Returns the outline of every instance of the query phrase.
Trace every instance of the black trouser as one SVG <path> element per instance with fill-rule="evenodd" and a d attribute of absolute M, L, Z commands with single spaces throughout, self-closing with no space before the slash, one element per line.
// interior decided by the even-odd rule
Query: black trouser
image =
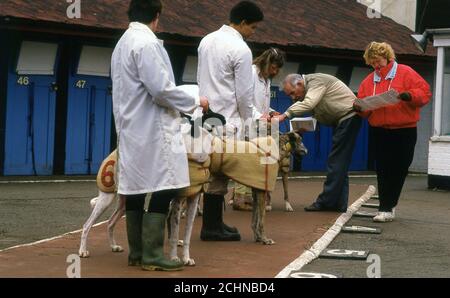
<path fill-rule="evenodd" d="M 380 205 L 379 212 L 390 212 L 397 206 L 405 180 L 408 174 L 409 168 L 413 160 L 415 147 L 417 140 L 417 128 L 409 128 L 392 130 L 380 128 L 373 128 L 373 138 L 375 150 L 375 157 Z"/>
<path fill-rule="evenodd" d="M 323 187 L 323 191 L 319 196 L 316 202 L 318 204 L 322 207 L 331 208 L 338 210 L 346 210 L 348 205 L 349 186 L 348 171 L 350 165 L 355 144 L 361 127 L 362 120 L 357 114 L 339 124 L 338 126 L 334 128 L 333 135 L 332 149 L 327 160 L 327 177 Z"/>
<path fill-rule="evenodd" d="M 149 203 L 148 212 L 155 213 L 168 214 L 170 204 L 171 200 L 175 198 L 179 190 L 166 190 L 153 193 L 151 199 Z M 126 200 L 125 199 L 126 207 L 126 211 L 136 211 L 143 210 L 145 202 L 146 194 L 141 194 L 139 195 L 129 195 L 125 196 Z"/>

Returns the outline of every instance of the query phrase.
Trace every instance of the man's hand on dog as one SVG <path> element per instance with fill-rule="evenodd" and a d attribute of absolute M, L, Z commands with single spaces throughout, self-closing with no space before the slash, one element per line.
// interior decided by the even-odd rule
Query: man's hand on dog
<path fill-rule="evenodd" d="M 270 121 L 271 117 L 269 114 L 265 113 L 258 119 L 260 120 L 268 122 Z"/>
<path fill-rule="evenodd" d="M 271 117 L 271 121 L 274 122 L 272 121 L 277 121 L 281 123 L 282 122 L 288 119 L 286 115 L 285 114 L 281 114 L 281 115 Z"/>
<path fill-rule="evenodd" d="M 200 105 L 203 109 L 203 113 L 207 113 L 207 112 L 209 109 L 209 102 L 207 98 L 203 96 L 200 96 Z"/>
<path fill-rule="evenodd" d="M 276 111 L 272 111 L 269 113 L 270 117 L 278 116 L 282 114 Z"/>

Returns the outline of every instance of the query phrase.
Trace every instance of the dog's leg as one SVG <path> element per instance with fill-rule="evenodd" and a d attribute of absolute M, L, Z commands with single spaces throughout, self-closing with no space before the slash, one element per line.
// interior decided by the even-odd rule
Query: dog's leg
<path fill-rule="evenodd" d="M 117 245 L 117 244 L 114 237 L 114 229 L 118 221 L 124 216 L 125 212 L 125 199 L 122 195 L 118 195 L 119 199 L 115 210 L 108 222 L 108 233 L 110 246 L 112 250 L 112 252 L 123 252 L 124 250 L 121 246 Z"/>
<path fill-rule="evenodd" d="M 87 239 L 89 232 L 91 228 L 98 219 L 111 204 L 115 197 L 115 193 L 106 193 L 99 191 L 99 196 L 91 200 L 91 206 L 94 208 L 90 216 L 86 222 L 83 226 L 83 230 L 82 232 L 79 252 L 79 256 L 83 258 L 89 257 L 89 252 L 87 249 Z"/>
<path fill-rule="evenodd" d="M 294 212 L 294 210 L 291 205 L 289 200 L 288 187 L 288 172 L 282 171 L 282 178 L 284 193 L 285 207 L 285 211 L 288 212 Z"/>
<path fill-rule="evenodd" d="M 177 250 L 178 249 L 179 231 L 179 227 L 181 215 L 181 210 L 183 199 L 181 198 L 174 198 L 171 203 L 171 207 L 168 219 L 170 226 L 170 233 L 169 237 L 170 253 L 169 251 L 170 259 L 173 260 L 180 261 Z"/>
<path fill-rule="evenodd" d="M 266 245 L 272 245 L 276 243 L 273 240 L 266 237 L 265 234 L 264 227 L 266 210 L 265 207 L 265 192 L 257 189 L 253 189 L 253 203 L 252 224 L 252 228 L 254 233 L 255 241 L 260 242 Z"/>
<path fill-rule="evenodd" d="M 193 227 L 197 211 L 197 207 L 200 199 L 200 194 L 195 195 L 195 196 L 187 198 L 187 220 L 185 229 L 185 233 L 183 247 L 183 255 L 182 260 L 185 266 L 195 266 L 195 260 L 190 258 L 190 243 L 192 232 Z"/>
<path fill-rule="evenodd" d="M 270 192 L 267 192 L 266 206 L 265 208 L 267 212 L 268 212 L 272 211 L 271 194 Z"/>
<path fill-rule="evenodd" d="M 197 205 L 197 216 L 199 216 L 199 217 L 203 216 L 203 211 L 200 205 L 200 200 L 202 195 L 199 195 Z"/>

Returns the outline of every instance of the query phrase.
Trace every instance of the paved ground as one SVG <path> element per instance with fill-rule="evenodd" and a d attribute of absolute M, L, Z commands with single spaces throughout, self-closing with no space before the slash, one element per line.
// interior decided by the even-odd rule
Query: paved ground
<path fill-rule="evenodd" d="M 397 221 L 390 223 L 373 223 L 371 219 L 359 218 L 354 218 L 347 224 L 361 226 L 382 227 L 382 235 L 341 234 L 330 244 L 329 249 L 335 249 L 366 250 L 373 254 L 379 255 L 381 262 L 381 278 L 417 278 L 421 277 L 442 278 L 450 278 L 450 192 L 427 190 L 426 177 L 409 177 L 404 189 L 397 212 Z M 352 277 L 362 278 L 367 277 L 367 268 L 372 264 L 361 261 L 351 261 L 319 259 L 304 267 L 302 271 L 309 272 L 330 273 L 343 277 L 354 278 Z M 371 209 L 363 208 L 362 211 L 371 211 Z M 371 199 L 370 203 L 378 203 Z"/>
<path fill-rule="evenodd" d="M 321 236 L 340 214 L 334 213 L 307 214 L 301 208 L 310 203 L 321 190 L 323 183 L 319 180 L 312 181 L 292 181 L 290 189 L 294 208 L 298 211 L 291 213 L 284 213 L 281 197 L 281 184 L 278 185 L 274 197 L 274 211 L 267 215 L 267 234 L 278 243 L 274 246 L 265 246 L 254 243 L 250 226 L 251 213 L 233 211 L 229 208 L 225 214 L 226 221 L 238 227 L 242 235 L 242 241 L 237 243 L 202 242 L 199 238 L 201 219 L 197 220 L 194 227 L 191 253 L 198 265 L 177 273 L 149 273 L 126 266 L 127 258 L 126 253 L 118 254 L 111 253 L 107 244 L 105 226 L 98 227 L 91 232 L 89 240 L 91 258 L 81 261 L 82 276 L 87 277 L 273 277 Z M 79 229 L 90 213 L 88 201 L 96 192 L 94 183 L 76 183 L 62 184 L 46 183 L 42 184 L 5 185 L 1 184 L 0 211 L 0 225 L 4 231 L 1 237 L 3 247 L 34 241 Z M 30 247 L 26 247 L 0 252 L 0 277 L 65 277 L 67 265 L 66 260 L 67 256 L 78 251 L 80 234 L 73 234 L 60 239 Z M 367 184 L 351 186 L 351 201 L 355 200 L 367 190 Z M 119 243 L 126 244 L 124 221 L 122 220 L 117 229 L 117 238 Z"/>
<path fill-rule="evenodd" d="M 202 219 L 197 219 L 193 233 L 192 254 L 198 265 L 177 273 L 150 273 L 126 266 L 126 253 L 112 254 L 108 248 L 104 226 L 96 228 L 90 233 L 89 244 L 92 257 L 81 262 L 82 277 L 273 277 L 319 238 L 340 214 L 334 213 L 305 213 L 301 208 L 310 202 L 321 191 L 322 179 L 311 179 L 290 182 L 293 205 L 297 212 L 289 214 L 282 211 L 281 186 L 277 186 L 274 202 L 275 211 L 267 216 L 267 232 L 278 243 L 271 248 L 253 243 L 250 225 L 251 214 L 227 210 L 225 222 L 237 225 L 244 239 L 238 243 L 205 243 L 198 239 Z M 329 248 L 366 249 L 380 256 L 382 277 L 450 277 L 448 270 L 450 263 L 450 236 L 449 229 L 450 193 L 426 190 L 426 177 L 410 177 L 407 182 L 398 211 L 398 219 L 394 223 L 374 225 L 369 219 L 352 219 L 350 224 L 377 226 L 383 227 L 383 234 L 374 236 L 340 234 Z M 51 237 L 79 229 L 90 213 L 89 200 L 96 195 L 95 184 L 90 182 L 22 184 L 2 184 L 3 177 L 0 181 L 0 249 Z M 74 234 L 43 244 L 0 252 L 0 277 L 65 277 L 67 266 L 66 259 L 69 254 L 77 253 L 80 234 Z M 319 259 L 305 267 L 303 271 L 329 273 L 334 273 L 344 277 L 366 277 L 367 263 L 359 261 L 335 261 Z M 366 191 L 368 185 L 375 183 L 375 179 L 359 179 L 351 179 L 351 201 L 355 200 Z M 117 228 L 117 238 L 122 245 L 126 243 L 123 220 Z"/>

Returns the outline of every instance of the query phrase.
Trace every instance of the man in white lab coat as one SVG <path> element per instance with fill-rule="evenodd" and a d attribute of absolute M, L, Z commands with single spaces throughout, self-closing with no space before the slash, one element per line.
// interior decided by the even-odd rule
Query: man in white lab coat
<path fill-rule="evenodd" d="M 203 38 L 198 49 L 199 64 L 198 69 L 198 82 L 201 94 L 207 96 L 212 110 L 224 116 L 228 122 L 224 133 L 228 136 L 241 138 L 243 126 L 242 122 L 252 118 L 255 109 L 252 104 L 253 93 L 252 66 L 252 53 L 244 39 L 249 38 L 255 31 L 258 25 L 264 18 L 264 14 L 257 5 L 249 1 L 242 1 L 233 7 L 230 13 L 230 25 L 225 25 L 216 31 Z M 204 207 L 203 224 L 200 238 L 205 241 L 240 241 L 240 235 L 236 228 L 227 226 L 223 222 L 223 212 L 224 196 L 227 192 L 228 178 L 221 176 L 214 176 L 209 186 L 208 192 L 204 196 Z"/>
<path fill-rule="evenodd" d="M 113 100 L 113 110 L 118 138 L 118 194 L 126 197 L 126 218 L 129 249 L 129 266 L 141 266 L 145 270 L 179 270 L 183 267 L 181 263 L 165 259 L 163 251 L 165 222 L 170 202 L 176 195 L 178 190 L 190 185 L 187 154 L 173 149 L 184 148 L 180 127 L 180 112 L 190 113 L 200 105 L 206 109 L 208 105 L 207 98 L 191 95 L 175 85 L 172 68 L 167 52 L 154 34 L 157 27 L 162 7 L 160 0 L 132 0 L 128 12 L 130 23 L 129 28 L 120 39 L 113 53 L 112 60 Z M 153 193 L 147 213 L 143 213 L 146 193 Z"/>

